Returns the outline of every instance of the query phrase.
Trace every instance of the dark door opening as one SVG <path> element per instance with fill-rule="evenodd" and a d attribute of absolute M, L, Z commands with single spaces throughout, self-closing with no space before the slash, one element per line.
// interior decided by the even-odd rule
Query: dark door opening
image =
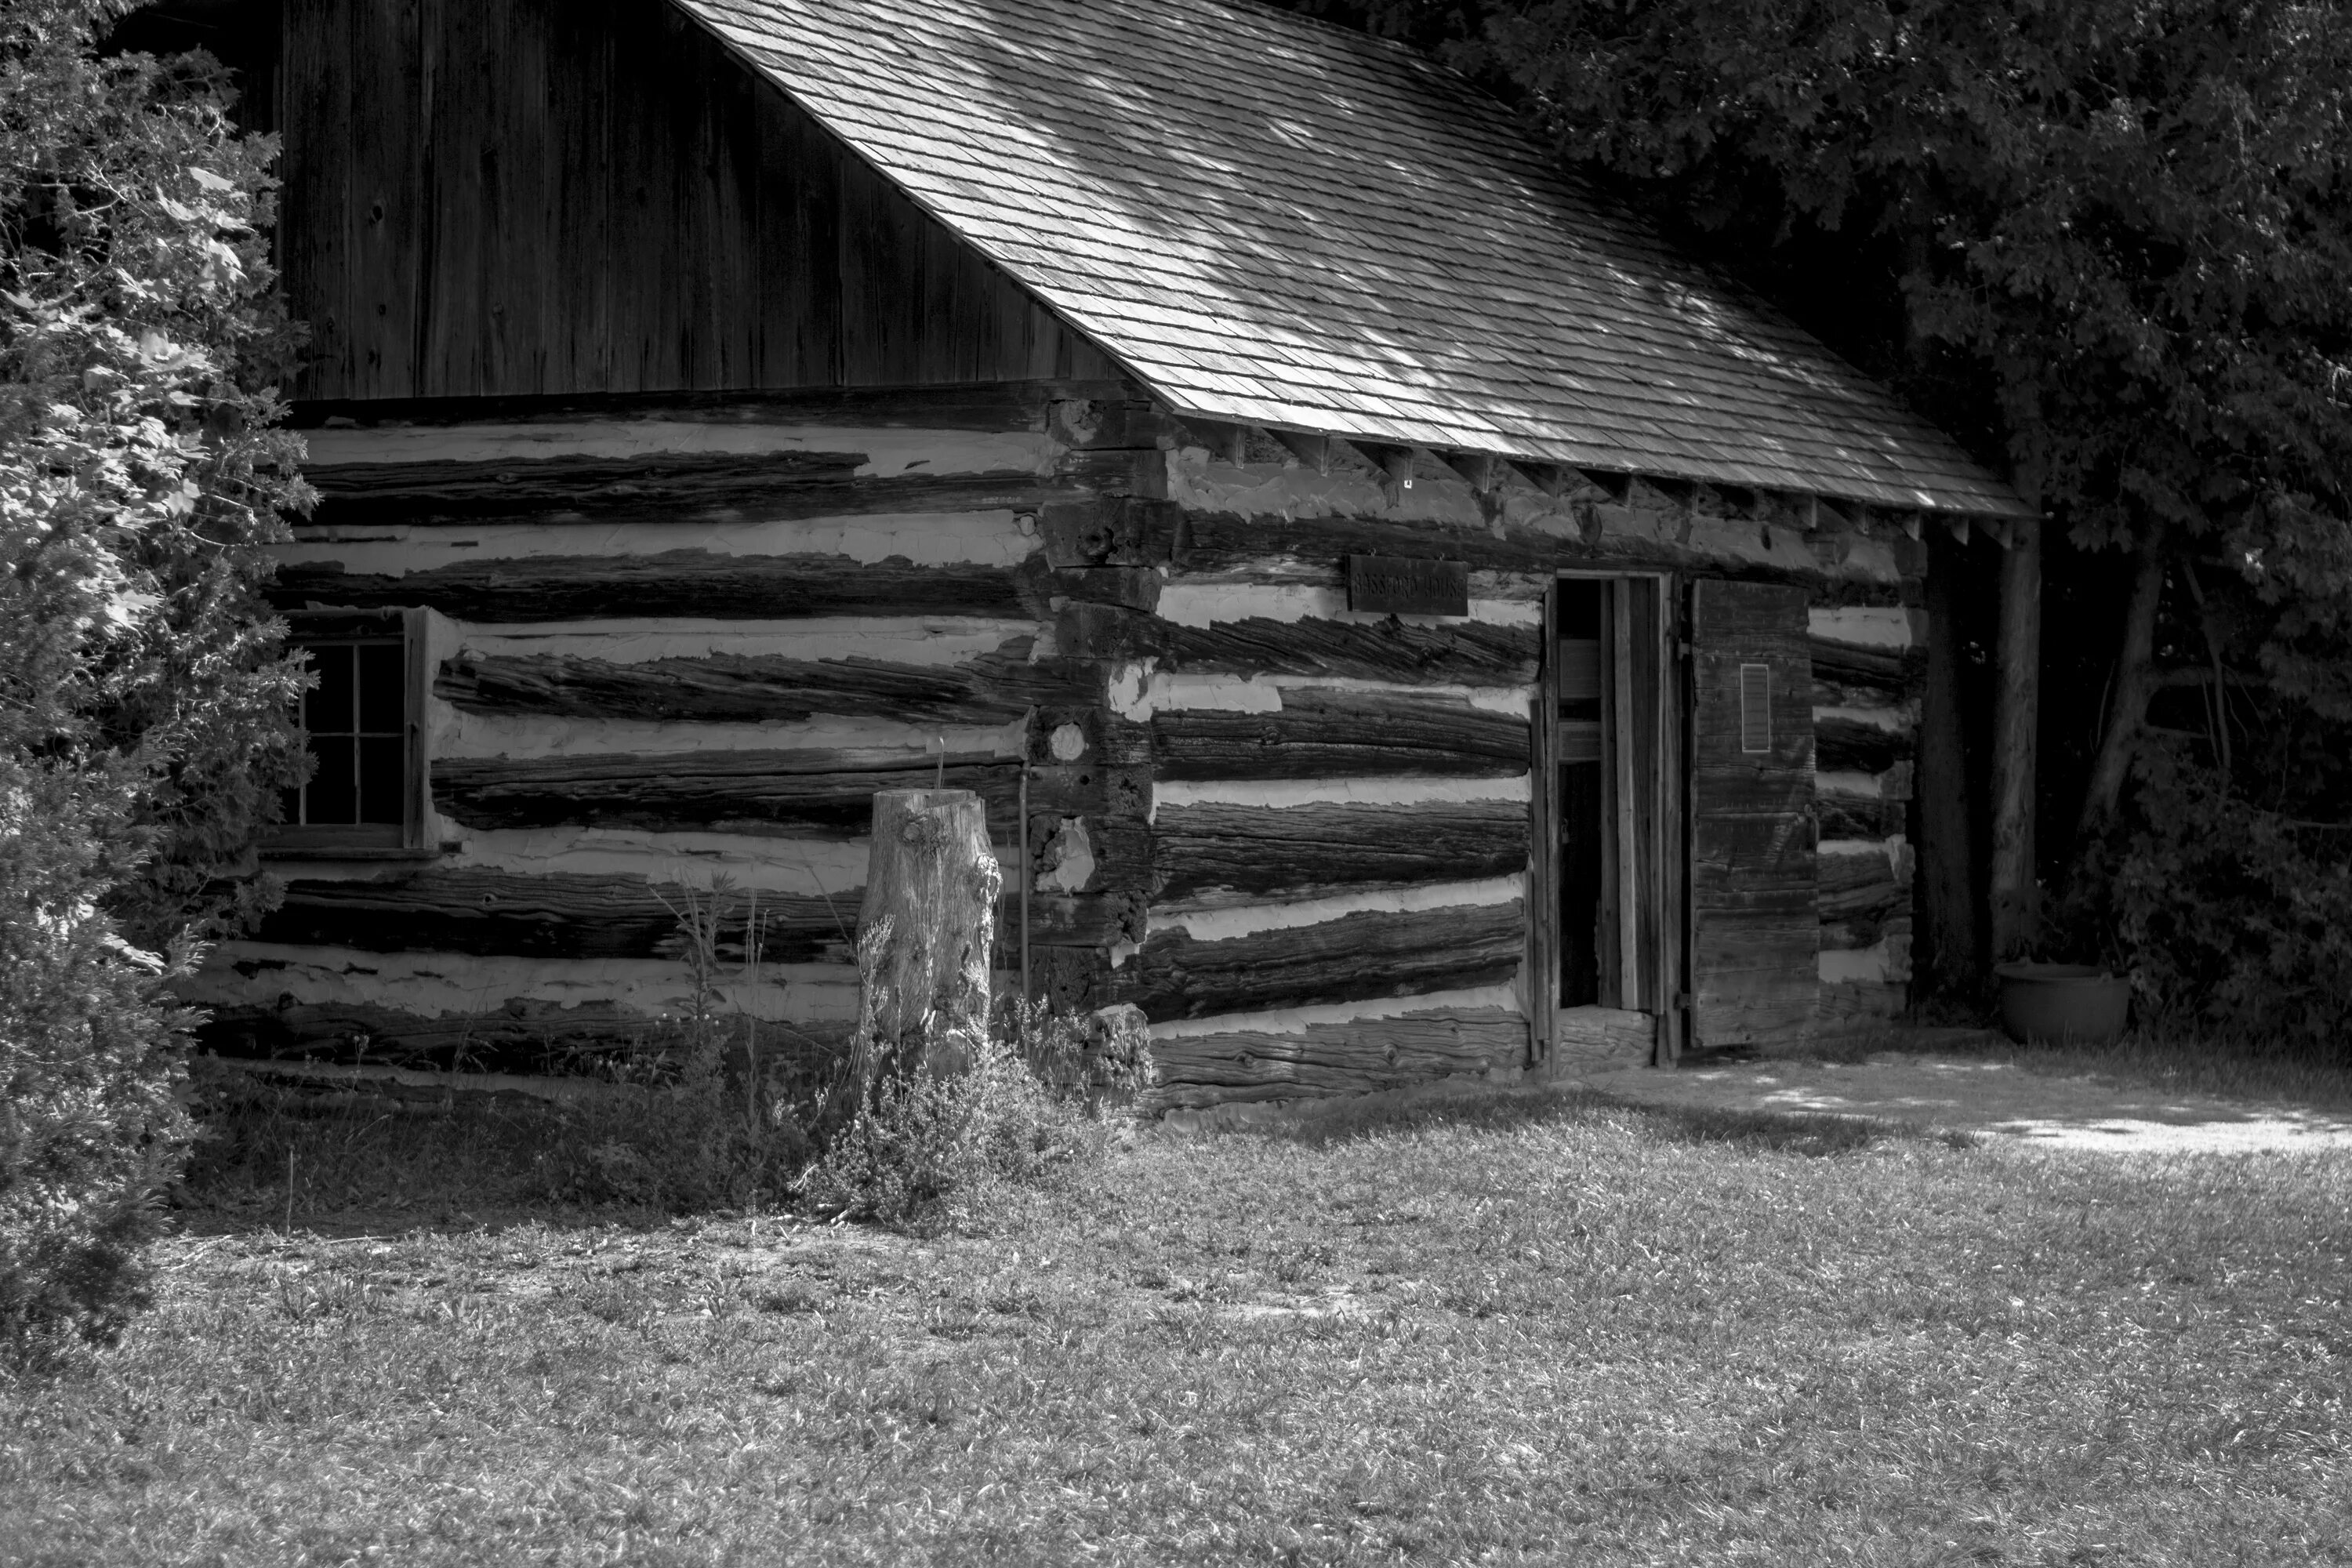
<path fill-rule="evenodd" d="M 1603 583 L 1593 580 L 1567 580 L 1559 584 L 1555 677 L 1558 710 L 1556 765 L 1559 880 L 1559 1002 L 1564 1007 L 1601 1004 L 1604 862 L 1601 682 Z"/>
<path fill-rule="evenodd" d="M 1658 574 L 1567 576 L 1558 581 L 1549 609 L 1542 719 L 1545 759 L 1537 789 L 1543 828 L 1541 874 L 1547 880 L 1542 924 L 1543 1037 L 1555 1038 L 1578 1009 L 1647 1014 L 1658 1020 L 1656 1038 L 1669 1055 L 1677 1047 L 1684 930 L 1682 718 L 1675 605 L 1670 580 Z"/>

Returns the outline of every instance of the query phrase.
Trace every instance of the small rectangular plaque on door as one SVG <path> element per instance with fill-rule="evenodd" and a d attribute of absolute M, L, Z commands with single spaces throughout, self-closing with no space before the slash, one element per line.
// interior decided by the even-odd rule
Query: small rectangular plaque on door
<path fill-rule="evenodd" d="M 1459 616 L 1468 615 L 1467 563 L 1452 561 L 1351 554 L 1346 559 L 1349 610 L 1360 612 Z"/>

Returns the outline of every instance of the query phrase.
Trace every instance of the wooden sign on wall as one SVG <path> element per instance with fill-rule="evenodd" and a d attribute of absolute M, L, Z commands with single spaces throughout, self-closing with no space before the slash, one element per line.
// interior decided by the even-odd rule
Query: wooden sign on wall
<path fill-rule="evenodd" d="M 1468 615 L 1468 570 L 1465 563 L 1450 561 L 1352 554 L 1346 559 L 1349 610 L 1360 612 L 1459 616 Z"/>

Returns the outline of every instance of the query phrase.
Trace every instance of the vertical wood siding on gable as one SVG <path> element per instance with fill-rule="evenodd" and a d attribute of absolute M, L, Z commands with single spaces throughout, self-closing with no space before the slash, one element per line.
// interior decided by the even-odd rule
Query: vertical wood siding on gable
<path fill-rule="evenodd" d="M 1118 368 L 662 0 L 308 0 L 287 8 L 283 37 L 284 274 L 296 313 L 313 323 L 312 366 L 296 394 L 309 400 L 928 384 L 1005 380 L 1114 378 Z"/>

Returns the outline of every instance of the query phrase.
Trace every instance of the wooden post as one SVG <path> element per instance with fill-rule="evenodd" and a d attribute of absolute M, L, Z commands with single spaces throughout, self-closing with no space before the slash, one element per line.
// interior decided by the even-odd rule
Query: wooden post
<path fill-rule="evenodd" d="M 2002 564 L 1992 775 L 1992 836 L 1990 899 L 1993 959 L 2016 958 L 2031 947 L 2038 935 L 2039 909 L 2035 876 L 2035 763 L 2040 665 L 2042 543 L 2039 520 L 2016 521 Z"/>
<path fill-rule="evenodd" d="M 944 1075 L 963 1070 L 975 1059 L 988 1027 L 994 907 L 1003 878 L 991 847 L 983 804 L 976 793 L 961 789 L 885 790 L 875 795 L 866 883 L 858 928 L 859 1013 L 853 1054 L 862 1091 L 882 1073 L 914 1069 Z"/>
<path fill-rule="evenodd" d="M 1969 995 L 1984 982 L 1983 941 L 1975 845 L 1969 809 L 1970 772 L 1965 745 L 1963 675 L 1964 633 L 1959 618 L 1964 595 L 1957 578 L 1969 565 L 1966 542 L 1930 535 L 1926 589 L 1928 646 L 1916 782 L 1919 827 L 1917 900 L 1928 984 L 1921 989 Z"/>

